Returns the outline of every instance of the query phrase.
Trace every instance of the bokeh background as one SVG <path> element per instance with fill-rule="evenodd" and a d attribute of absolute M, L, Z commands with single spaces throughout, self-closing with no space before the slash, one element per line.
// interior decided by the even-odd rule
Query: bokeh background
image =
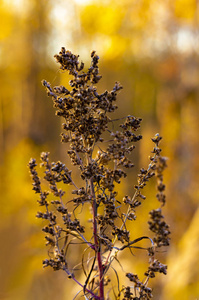
<path fill-rule="evenodd" d="M 64 146 L 60 145 L 60 121 L 54 114 L 51 99 L 47 97 L 40 80 L 45 79 L 53 84 L 67 83 L 68 77 L 59 71 L 53 57 L 63 46 L 77 54 L 89 67 L 90 51 L 95 49 L 100 57 L 100 71 L 103 76 L 99 88 L 111 90 L 115 81 L 119 81 L 124 87 L 118 98 L 119 112 L 120 116 L 131 114 L 143 118 L 141 133 L 143 137 L 135 156 L 137 169 L 142 166 L 146 167 L 152 146 L 150 139 L 157 131 L 164 137 L 162 144 L 163 154 L 168 157 L 168 168 L 164 175 L 167 188 L 167 204 L 164 210 L 172 231 L 171 247 L 163 254 L 163 261 L 168 264 L 168 276 L 160 275 L 151 284 L 154 288 L 154 299 L 187 300 L 199 300 L 199 155 L 199 0 L 102 0 L 98 1 L 86 0 L 0 0 L 0 195 L 0 299 L 19 300 L 71 299 L 77 289 L 62 273 L 42 268 L 42 259 L 46 258 L 46 249 L 44 243 L 44 237 L 41 231 L 41 221 L 34 218 L 37 211 L 36 197 L 32 191 L 27 166 L 30 156 L 39 159 L 39 152 L 49 150 L 54 160 L 62 160 L 69 164 Z M 146 201 L 138 213 L 137 224 L 134 228 L 135 236 L 140 236 L 147 226 L 143 217 L 153 207 L 157 206 L 154 189 L 148 188 Z M 144 270 L 143 261 L 139 262 L 139 252 L 136 252 L 135 261 L 131 260 L 131 271 L 140 273 Z M 122 192 L 130 192 L 136 182 L 136 172 L 130 174 L 130 180 L 121 186 Z"/>

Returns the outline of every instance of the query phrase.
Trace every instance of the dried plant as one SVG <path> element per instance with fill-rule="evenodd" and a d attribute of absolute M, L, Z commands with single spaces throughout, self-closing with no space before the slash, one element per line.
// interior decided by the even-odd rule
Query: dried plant
<path fill-rule="evenodd" d="M 68 71 L 72 78 L 69 83 L 72 89 L 67 89 L 63 86 L 52 87 L 46 80 L 42 82 L 47 91 L 48 96 L 52 97 L 57 116 L 64 118 L 63 131 L 61 138 L 63 143 L 69 144 L 68 154 L 73 165 L 79 169 L 79 178 L 78 183 L 74 182 L 70 170 L 61 162 L 49 162 L 49 152 L 41 152 L 41 165 L 44 170 L 44 179 L 49 185 L 49 191 L 44 190 L 41 186 L 41 181 L 36 170 L 36 159 L 30 159 L 29 167 L 33 182 L 33 190 L 40 195 L 38 202 L 44 209 L 36 214 L 37 218 L 46 219 L 46 226 L 41 230 L 45 232 L 46 243 L 49 247 L 49 257 L 42 262 L 44 267 L 50 266 L 55 270 L 62 270 L 82 288 L 77 296 L 83 296 L 87 299 L 95 299 L 99 300 L 110 299 L 109 293 L 112 289 L 112 299 L 152 299 L 152 290 L 148 286 L 149 279 L 154 277 L 157 272 L 167 274 L 167 266 L 159 262 L 155 256 L 157 251 L 160 247 L 169 245 L 169 226 L 165 223 L 161 208 L 165 205 L 165 186 L 163 182 L 163 172 L 166 166 L 166 158 L 161 156 L 159 145 L 161 138 L 157 133 L 152 140 L 154 146 L 148 167 L 141 169 L 138 175 L 133 197 L 126 195 L 122 199 L 118 199 L 116 185 L 120 183 L 122 178 L 127 177 L 125 170 L 134 166 L 130 158 L 135 146 L 133 145 L 143 137 L 136 134 L 142 120 L 131 115 L 120 119 L 111 119 L 110 114 L 118 108 L 115 104 L 117 95 L 122 87 L 117 81 L 111 92 L 97 93 L 96 85 L 100 79 L 98 64 L 99 59 L 94 50 L 91 54 L 91 65 L 87 72 L 83 72 L 84 66 L 83 62 L 79 63 L 78 56 L 62 48 L 60 54 L 54 56 L 60 65 L 61 70 Z M 154 233 L 154 237 L 142 236 L 132 240 L 127 225 L 136 220 L 136 208 L 144 203 L 145 197 L 142 192 L 144 187 L 154 175 L 157 179 L 157 199 L 160 203 L 160 208 L 150 211 L 149 229 Z M 146 249 L 149 259 L 149 265 L 142 282 L 135 273 L 125 273 L 130 282 L 128 286 L 120 285 L 118 272 L 113 266 L 114 261 L 120 262 L 117 256 L 118 252 L 130 250 L 132 254 L 132 248 Z M 84 247 L 80 267 L 85 276 L 84 282 L 80 282 L 77 275 L 78 269 L 68 258 L 68 254 L 72 251 L 73 244 L 80 244 Z M 81 219 L 76 217 L 76 211 L 78 207 L 90 212 L 92 219 L 83 224 Z M 64 190 L 58 187 L 60 183 L 74 186 L 73 197 L 65 196 Z M 117 287 L 110 287 L 111 279 L 108 275 L 112 269 L 115 273 L 118 281 Z M 136 246 L 137 242 L 147 239 L 150 246 L 145 248 Z M 120 121 L 124 122 L 118 126 L 118 131 L 113 131 L 114 125 Z"/>

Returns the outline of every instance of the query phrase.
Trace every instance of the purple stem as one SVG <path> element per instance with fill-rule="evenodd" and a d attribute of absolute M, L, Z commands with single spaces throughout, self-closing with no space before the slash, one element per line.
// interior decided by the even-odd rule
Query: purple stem
<path fill-rule="evenodd" d="M 103 271 L 102 259 L 101 254 L 100 247 L 97 234 L 97 223 L 96 219 L 97 215 L 97 208 L 95 194 L 93 182 L 93 180 L 91 177 L 90 181 L 91 191 L 93 202 L 93 233 L 94 237 L 95 251 L 97 255 L 98 266 L 99 274 L 99 300 L 104 300 L 104 288 Z"/>

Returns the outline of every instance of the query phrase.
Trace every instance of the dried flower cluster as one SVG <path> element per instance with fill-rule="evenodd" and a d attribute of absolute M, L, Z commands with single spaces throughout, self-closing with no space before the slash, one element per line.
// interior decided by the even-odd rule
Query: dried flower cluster
<path fill-rule="evenodd" d="M 133 197 L 126 195 L 122 199 L 118 199 L 116 187 L 127 174 L 125 170 L 134 167 L 129 155 L 133 152 L 135 145 L 143 136 L 135 134 L 140 127 L 142 120 L 130 115 L 122 119 L 123 123 L 119 125 L 119 131 L 111 130 L 113 123 L 120 121 L 111 119 L 109 115 L 117 109 L 115 102 L 118 93 L 122 88 L 117 81 L 111 91 L 98 94 L 96 86 L 100 79 L 98 64 L 99 58 L 93 50 L 91 54 L 91 65 L 87 72 L 83 72 L 84 64 L 79 62 L 78 56 L 62 48 L 60 54 L 54 55 L 62 70 L 67 70 L 72 77 L 69 83 L 72 89 L 68 90 L 63 85 L 52 88 L 49 83 L 43 80 L 48 96 L 52 97 L 54 106 L 56 110 L 56 114 L 64 119 L 61 141 L 69 145 L 68 154 L 72 164 L 79 169 L 81 179 L 77 185 L 73 180 L 69 169 L 61 162 L 50 162 L 48 152 L 42 152 L 41 157 L 41 166 L 44 170 L 44 178 L 49 186 L 49 191 L 43 190 L 36 168 L 36 159 L 30 159 L 29 167 L 33 182 L 33 190 L 39 195 L 38 204 L 45 209 L 37 213 L 37 217 L 46 220 L 46 224 L 42 230 L 45 234 L 46 244 L 51 247 L 50 256 L 42 262 L 44 267 L 50 266 L 55 270 L 62 270 L 81 287 L 81 291 L 86 299 L 96 299 L 100 300 L 109 299 L 105 292 L 105 286 L 109 286 L 111 279 L 108 275 L 113 263 L 117 258 L 117 252 L 133 248 L 135 244 L 144 239 L 148 239 L 151 247 L 145 248 L 149 256 L 149 266 L 144 275 L 145 279 L 140 281 L 137 274 L 127 273 L 126 276 L 133 285 L 120 287 L 118 282 L 118 290 L 114 290 L 115 299 L 152 299 L 152 292 L 148 285 L 149 279 L 154 277 L 157 272 L 166 274 L 166 266 L 162 264 L 155 258 L 156 248 L 169 245 L 169 228 L 163 219 L 161 208 L 150 211 L 149 229 L 155 234 L 153 239 L 145 236 L 132 240 L 127 225 L 136 219 L 136 208 L 142 204 L 145 197 L 142 192 L 149 179 L 156 175 L 158 192 L 157 198 L 162 207 L 165 203 L 165 199 L 163 179 L 163 172 L 166 166 L 166 159 L 160 153 L 159 143 L 161 138 L 157 133 L 152 140 L 155 145 L 153 149 L 148 168 L 140 170 Z M 85 246 L 85 249 L 90 250 L 90 259 L 85 259 L 85 253 L 80 264 L 85 275 L 84 283 L 79 282 L 76 276 L 75 268 L 68 259 L 68 250 L 74 240 Z M 91 207 L 92 225 L 92 231 L 90 231 L 91 223 L 82 224 L 75 214 L 75 210 L 78 206 L 82 206 L 82 210 Z M 60 183 L 74 186 L 72 197 L 66 196 L 64 190 L 59 187 Z M 110 138 L 104 143 L 103 133 L 109 134 Z M 68 211 L 73 203 L 73 211 Z M 84 237 L 91 233 L 89 239 Z"/>

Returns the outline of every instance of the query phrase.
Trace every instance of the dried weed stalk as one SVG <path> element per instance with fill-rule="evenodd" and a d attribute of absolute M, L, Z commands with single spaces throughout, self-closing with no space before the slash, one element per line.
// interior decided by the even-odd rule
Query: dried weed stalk
<path fill-rule="evenodd" d="M 83 296 L 87 299 L 95 299 L 99 300 L 110 299 L 110 290 L 112 290 L 112 299 L 152 299 L 152 290 L 148 286 L 149 279 L 154 277 L 157 272 L 167 274 L 167 266 L 158 261 L 155 257 L 156 250 L 163 246 L 169 246 L 169 226 L 165 223 L 161 208 L 165 203 L 165 186 L 163 182 L 163 172 L 166 166 L 166 158 L 161 156 L 159 145 L 161 138 L 157 133 L 152 140 L 154 146 L 148 167 L 140 169 L 133 197 L 126 195 L 122 199 L 118 199 L 115 183 L 119 184 L 127 175 L 125 170 L 134 166 L 129 156 L 135 148 L 134 144 L 143 137 L 136 134 L 142 120 L 131 115 L 121 119 L 125 122 L 119 126 L 119 131 L 112 131 L 113 123 L 121 120 L 112 120 L 110 114 L 118 108 L 115 104 L 117 95 L 122 87 L 117 81 L 111 91 L 98 94 L 96 86 L 100 79 L 98 64 L 99 59 L 94 50 L 91 54 L 91 65 L 87 72 L 83 72 L 84 66 L 83 62 L 79 63 L 78 56 L 62 48 L 60 54 L 54 56 L 60 65 L 61 70 L 67 71 L 72 77 L 69 83 L 72 89 L 67 89 L 63 86 L 52 87 L 46 80 L 42 82 L 47 91 L 48 96 L 52 97 L 57 116 L 64 118 L 63 129 L 61 136 L 62 143 L 69 143 L 68 154 L 72 162 L 79 170 L 81 179 L 78 183 L 74 182 L 69 169 L 61 162 L 49 162 L 49 152 L 41 152 L 41 165 L 44 169 L 44 178 L 49 185 L 49 191 L 43 190 L 36 168 L 36 159 L 30 159 L 29 167 L 33 182 L 33 190 L 40 195 L 38 202 L 43 209 L 37 213 L 37 218 L 46 219 L 46 225 L 42 230 L 45 234 L 46 243 L 50 248 L 49 257 L 42 262 L 44 267 L 50 266 L 55 270 L 62 270 L 82 288 L 78 297 Z M 117 259 L 117 252 L 141 248 L 134 245 L 144 239 L 148 239 L 150 246 L 146 248 L 149 258 L 149 265 L 142 282 L 135 273 L 125 273 L 131 283 L 127 286 L 120 286 L 119 276 L 112 263 Z M 160 208 L 150 211 L 149 229 L 154 233 L 154 237 L 142 236 L 132 241 L 127 225 L 136 219 L 136 210 L 143 202 L 146 197 L 142 193 L 143 189 L 152 176 L 157 177 L 157 198 L 160 203 Z M 81 243 L 84 247 L 80 268 L 86 277 L 83 283 L 78 280 L 76 268 L 68 258 L 68 254 L 75 247 L 74 243 Z M 91 208 L 92 221 L 85 226 L 81 222 L 77 217 L 75 211 L 80 206 L 84 209 Z M 65 192 L 59 187 L 59 183 L 74 186 L 72 199 L 64 196 Z M 110 285 L 109 271 L 115 271 L 118 282 L 117 288 Z M 106 141 L 102 140 L 105 132 L 111 137 Z M 54 200 L 49 200 L 50 193 Z M 69 211 L 72 202 L 73 210 Z"/>

